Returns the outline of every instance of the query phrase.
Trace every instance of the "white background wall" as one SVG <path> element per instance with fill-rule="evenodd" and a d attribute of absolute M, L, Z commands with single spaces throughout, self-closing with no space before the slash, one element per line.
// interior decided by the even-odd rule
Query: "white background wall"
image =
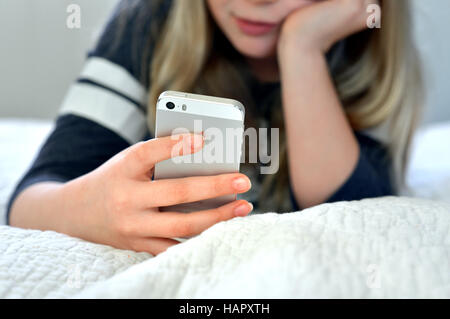
<path fill-rule="evenodd" d="M 117 0 L 0 0 L 0 117 L 13 117 L 11 116 L 50 118 L 54 117 L 69 86 L 79 73 L 84 61 L 87 50 L 93 43 L 95 37 L 101 29 Z M 81 29 L 67 29 L 66 20 L 68 16 L 67 8 L 72 2 L 81 6 Z"/>
<path fill-rule="evenodd" d="M 82 66 L 87 50 L 91 45 L 107 17 L 118 0 L 0 0 L 0 117 L 28 117 L 53 118 L 69 86 L 77 76 Z M 411 0 L 414 4 L 414 11 L 416 19 L 415 30 L 418 45 L 423 55 L 426 71 L 426 80 L 428 88 L 427 111 L 425 117 L 425 121 L 450 121 L 450 40 L 449 29 L 450 17 L 450 0 Z M 71 3 L 80 4 L 82 11 L 82 28 L 78 30 L 66 28 L 66 8 Z"/>
<path fill-rule="evenodd" d="M 449 32 L 450 16 L 450 0 L 432 0 L 428 1 L 420 0 L 410 0 L 414 4 L 413 9 L 415 20 L 414 29 L 416 37 L 416 43 L 422 55 L 422 59 L 425 69 L 425 77 L 427 89 L 427 100 L 426 111 L 424 121 L 428 122 L 433 121 L 450 121 L 450 36 Z"/>

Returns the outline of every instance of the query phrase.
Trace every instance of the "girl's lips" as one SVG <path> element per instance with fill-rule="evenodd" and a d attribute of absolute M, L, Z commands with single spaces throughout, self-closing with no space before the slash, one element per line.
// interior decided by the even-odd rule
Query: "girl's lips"
<path fill-rule="evenodd" d="M 266 34 L 270 32 L 277 27 L 278 24 L 265 23 L 261 22 L 257 22 L 251 21 L 236 17 L 234 17 L 235 20 L 237 24 L 241 31 L 249 35 L 254 36 L 260 36 Z"/>

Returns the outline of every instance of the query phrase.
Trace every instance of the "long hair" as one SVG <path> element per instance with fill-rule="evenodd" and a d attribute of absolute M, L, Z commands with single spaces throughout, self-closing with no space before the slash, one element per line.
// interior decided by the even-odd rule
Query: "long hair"
<path fill-rule="evenodd" d="M 382 25 L 380 29 L 366 30 L 346 39 L 345 62 L 332 76 L 351 127 L 355 130 L 370 130 L 383 125 L 387 127 L 389 133 L 386 142 L 392 162 L 392 181 L 397 189 L 403 186 L 411 139 L 419 118 L 423 98 L 422 93 L 421 73 L 417 52 L 412 42 L 410 8 L 407 0 L 385 0 L 381 2 L 382 12 Z M 204 0 L 174 0 L 157 42 L 151 63 L 148 109 L 148 125 L 153 132 L 155 120 L 155 108 L 158 96 L 165 90 L 175 90 L 227 97 L 241 100 L 252 112 L 246 125 L 257 123 L 258 113 L 252 102 L 245 76 L 245 64 L 240 56 L 231 46 L 211 16 Z M 280 127 L 280 169 L 278 173 L 264 178 L 261 200 L 267 200 L 269 192 L 275 195 L 279 210 L 288 209 L 288 173 L 284 126 L 282 112 L 273 112 L 272 127 Z M 279 95 L 272 103 L 281 110 L 281 99 Z"/>

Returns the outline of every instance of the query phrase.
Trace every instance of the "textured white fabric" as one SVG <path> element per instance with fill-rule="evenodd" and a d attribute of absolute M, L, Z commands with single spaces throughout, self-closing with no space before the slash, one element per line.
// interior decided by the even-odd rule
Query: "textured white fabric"
<path fill-rule="evenodd" d="M 43 232 L 17 229 L 4 226 L 0 227 L 0 297 L 55 297 L 184 298 L 281 298 L 344 298 L 416 298 L 450 298 L 450 204 L 418 199 L 388 197 L 388 198 L 320 205 L 302 212 L 282 215 L 272 214 L 255 215 L 217 224 L 200 235 L 174 247 L 152 259 L 148 254 L 116 250 L 109 247 L 90 243 L 52 232 Z"/>
<path fill-rule="evenodd" d="M 144 261 L 151 256 L 145 253 L 138 253 L 95 244 L 54 232 L 48 231 L 44 232 L 32 230 L 26 230 L 5 226 L 0 226 L 0 298 L 58 298 L 69 297 L 94 283 L 112 276 L 134 264 Z"/>
<path fill-rule="evenodd" d="M 284 215 L 268 214 L 237 219 L 214 226 L 199 236 L 169 250 L 160 256 L 135 266 L 120 274 L 81 293 L 78 297 L 88 297 L 217 298 L 359 298 L 450 297 L 450 205 L 429 201 L 394 198 L 390 198 L 323 205 L 298 213 Z"/>

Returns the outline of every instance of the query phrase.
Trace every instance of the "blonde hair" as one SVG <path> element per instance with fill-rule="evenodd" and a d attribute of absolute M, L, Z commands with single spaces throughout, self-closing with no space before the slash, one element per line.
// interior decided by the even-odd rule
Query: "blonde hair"
<path fill-rule="evenodd" d="M 410 142 L 419 117 L 422 103 L 421 76 L 416 50 L 412 42 L 410 14 L 408 0 L 382 1 L 382 29 L 367 30 L 347 39 L 347 44 L 353 51 L 348 57 L 347 67 L 333 75 L 334 82 L 345 109 L 349 122 L 354 130 L 362 130 L 374 128 L 384 123 L 389 123 L 389 139 L 387 144 L 393 167 L 393 183 L 398 188 L 404 185 L 405 170 L 407 166 Z M 242 100 L 247 108 L 252 102 L 242 71 L 244 65 L 237 55 L 225 56 L 220 47 L 226 40 L 219 41 L 221 34 L 211 16 L 204 0 L 174 0 L 168 18 L 165 23 L 156 46 L 151 64 L 149 101 L 148 102 L 148 125 L 153 132 L 155 120 L 155 106 L 159 95 L 166 90 L 175 90 L 228 97 Z M 266 198 L 271 188 L 274 187 L 279 209 L 287 209 L 288 183 L 287 160 L 283 120 L 280 112 L 276 112 L 274 121 L 280 129 L 281 154 L 280 171 L 275 175 L 269 175 L 264 179 L 262 199 Z M 278 97 L 277 103 L 282 103 Z"/>

